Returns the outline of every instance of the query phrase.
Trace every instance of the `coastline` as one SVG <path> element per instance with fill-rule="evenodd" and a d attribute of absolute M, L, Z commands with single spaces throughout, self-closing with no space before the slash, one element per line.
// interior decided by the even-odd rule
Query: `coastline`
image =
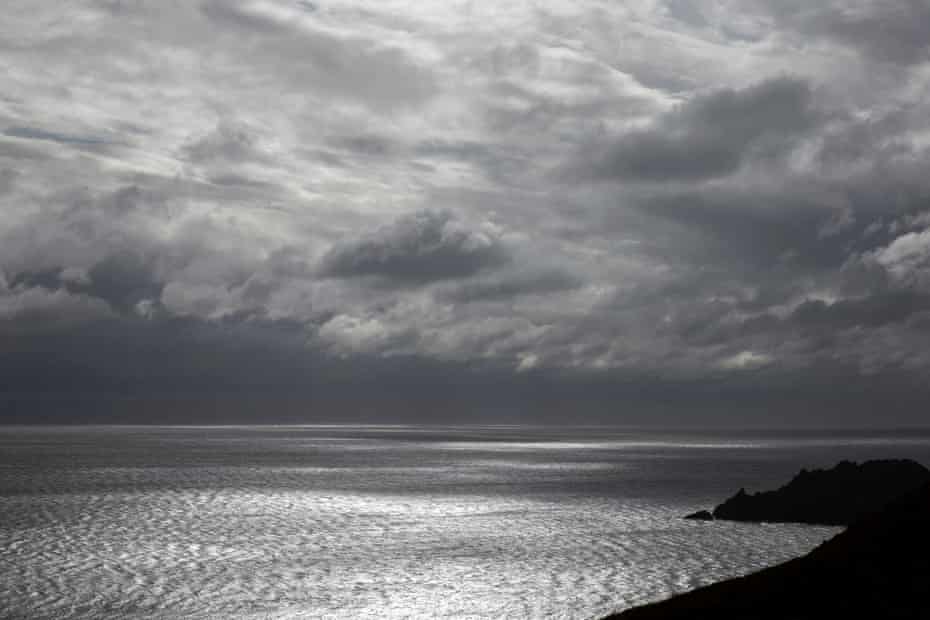
<path fill-rule="evenodd" d="M 917 619 L 930 617 L 930 601 L 925 587 L 930 577 L 930 482 L 904 495 L 873 514 L 857 522 L 805 555 L 742 577 L 726 580 L 657 602 L 629 609 L 605 618 L 618 620 L 689 619 L 694 618 L 792 620 L 828 618 L 884 618 Z"/>

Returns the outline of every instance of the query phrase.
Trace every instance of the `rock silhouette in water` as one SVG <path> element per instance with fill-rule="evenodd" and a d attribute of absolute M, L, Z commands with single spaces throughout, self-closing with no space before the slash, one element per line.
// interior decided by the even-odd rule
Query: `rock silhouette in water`
<path fill-rule="evenodd" d="M 709 618 L 717 620 L 808 620 L 833 618 L 856 619 L 862 618 L 914 620 L 930 618 L 930 483 L 906 494 L 851 526 L 807 555 L 753 574 L 715 584 L 657 603 L 632 609 L 613 617 L 622 620 L 691 620 Z"/>
<path fill-rule="evenodd" d="M 829 470 L 801 471 L 786 485 L 774 491 L 749 494 L 743 489 L 713 510 L 714 519 L 756 522 L 791 522 L 830 525 L 847 525 L 882 507 L 890 501 L 919 486 L 930 481 L 930 470 L 913 460 L 873 460 L 858 464 L 845 460 Z"/>

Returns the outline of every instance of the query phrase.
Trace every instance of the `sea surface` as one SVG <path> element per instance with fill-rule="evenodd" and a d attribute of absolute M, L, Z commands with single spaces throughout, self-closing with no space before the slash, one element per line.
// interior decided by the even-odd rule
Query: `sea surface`
<path fill-rule="evenodd" d="M 801 467 L 831 466 L 842 458 L 910 457 L 930 464 L 930 432 L 742 432 L 590 428 L 360 426 L 293 426 L 285 427 L 0 427 L 0 617 L 5 619 L 342 618 L 386 617 L 591 618 L 751 571 L 803 554 L 839 530 L 821 526 L 685 522 L 680 515 L 718 503 L 742 486 L 751 491 L 782 485 Z"/>

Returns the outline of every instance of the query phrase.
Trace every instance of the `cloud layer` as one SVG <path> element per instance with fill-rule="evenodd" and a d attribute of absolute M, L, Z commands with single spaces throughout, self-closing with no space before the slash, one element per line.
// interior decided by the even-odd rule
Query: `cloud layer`
<path fill-rule="evenodd" d="M 0 26 L 0 198 L 0 379 L 8 420 L 132 417 L 138 403 L 168 402 L 175 411 L 241 410 L 242 419 L 265 419 L 269 401 L 288 419 L 559 419 L 568 409 L 598 421 L 714 419 L 730 421 L 876 424 L 874 401 L 896 402 L 895 421 L 920 422 L 930 362 L 930 9 L 925 1 L 638 0 L 631 2 L 458 2 L 234 0 L 175 3 L 84 1 L 68 3 L 9 2 Z"/>

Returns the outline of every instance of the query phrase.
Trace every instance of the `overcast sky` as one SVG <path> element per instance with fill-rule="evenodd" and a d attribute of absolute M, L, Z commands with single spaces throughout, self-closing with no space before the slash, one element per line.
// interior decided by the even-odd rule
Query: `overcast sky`
<path fill-rule="evenodd" d="M 65 2 L 7 0 L 0 12 L 0 415 L 6 421 L 504 421 L 873 425 L 926 423 L 930 369 L 930 0 L 416 0 L 77 0 Z"/>

